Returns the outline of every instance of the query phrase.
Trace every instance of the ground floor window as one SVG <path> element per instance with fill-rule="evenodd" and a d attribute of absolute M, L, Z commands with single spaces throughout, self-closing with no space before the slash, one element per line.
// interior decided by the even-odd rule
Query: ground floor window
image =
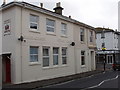
<path fill-rule="evenodd" d="M 62 64 L 67 64 L 67 47 L 63 47 L 62 50 Z"/>
<path fill-rule="evenodd" d="M 58 58 L 59 60 L 59 48 L 57 47 L 53 47 L 53 65 L 58 65 L 58 60 L 59 62 Z"/>
<path fill-rule="evenodd" d="M 38 47 L 32 46 L 30 46 L 30 62 L 38 62 Z"/>
<path fill-rule="evenodd" d="M 81 51 L 81 65 L 85 65 L 85 51 Z"/>
<path fill-rule="evenodd" d="M 50 56 L 49 58 L 50 53 L 49 55 L 50 50 L 49 52 L 50 47 L 43 47 L 43 67 L 48 67 L 49 66 L 49 62 Z"/>

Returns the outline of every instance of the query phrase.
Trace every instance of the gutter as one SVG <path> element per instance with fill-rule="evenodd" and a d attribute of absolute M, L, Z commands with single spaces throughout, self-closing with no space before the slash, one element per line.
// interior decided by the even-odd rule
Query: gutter
<path fill-rule="evenodd" d="M 57 14 L 56 13 L 46 9 L 42 8 L 39 7 L 25 2 L 12 2 L 10 3 L 9 3 L 1 7 L 3 10 L 7 9 L 13 6 L 17 6 L 24 7 L 28 9 L 36 11 L 47 15 L 61 19 L 72 23 L 78 25 L 82 26 L 95 31 L 95 28 L 91 26 L 84 23 L 82 23 L 74 19 L 69 18 L 69 17 Z"/>

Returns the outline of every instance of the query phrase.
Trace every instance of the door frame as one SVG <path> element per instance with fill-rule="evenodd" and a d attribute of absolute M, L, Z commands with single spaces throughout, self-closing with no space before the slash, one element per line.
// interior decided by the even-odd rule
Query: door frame
<path fill-rule="evenodd" d="M 11 83 L 11 54 L 2 54 L 2 62 L 4 63 L 3 68 L 5 68 L 1 71 L 4 72 L 4 76 L 2 77 L 4 77 L 4 81 L 2 82 L 7 83 Z"/>

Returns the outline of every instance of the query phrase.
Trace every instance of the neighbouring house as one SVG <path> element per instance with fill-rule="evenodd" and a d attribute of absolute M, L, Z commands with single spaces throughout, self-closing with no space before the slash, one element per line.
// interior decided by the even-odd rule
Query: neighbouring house
<path fill-rule="evenodd" d="M 119 40 L 120 32 L 118 32 L 118 31 L 107 28 L 96 28 L 96 37 L 97 39 L 96 40 L 98 52 L 97 50 L 97 59 L 98 61 L 96 62 L 103 62 L 105 59 L 106 64 L 113 64 L 114 60 L 118 60 L 116 59 L 120 58 L 119 55 L 120 57 L 119 46 L 120 48 L 119 44 Z"/>
<path fill-rule="evenodd" d="M 60 5 L 60 3 L 57 3 L 56 7 L 54 8 L 55 12 L 54 12 L 44 9 L 42 3 L 40 7 L 24 2 L 10 2 L 12 3 L 4 4 L 1 6 L 2 10 L 2 14 L 3 18 L 2 23 L 3 21 L 2 45 L 3 43 L 2 50 L 2 68 L 3 66 L 2 72 L 3 78 L 2 76 L 2 81 L 6 83 L 11 83 L 16 84 L 20 83 L 36 81 L 41 80 L 48 79 L 65 76 L 94 70 L 96 69 L 95 60 L 96 41 L 95 40 L 95 31 L 94 27 L 88 25 L 75 20 L 70 17 L 63 16 L 62 13 L 63 8 Z"/>
<path fill-rule="evenodd" d="M 120 33 L 120 0 L 118 3 L 118 30 Z M 120 49 L 120 34 L 118 39 L 119 47 L 119 51 Z"/>

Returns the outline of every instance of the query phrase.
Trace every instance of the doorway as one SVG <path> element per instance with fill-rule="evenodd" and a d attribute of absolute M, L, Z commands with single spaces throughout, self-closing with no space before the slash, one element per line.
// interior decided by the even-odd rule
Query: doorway
<path fill-rule="evenodd" d="M 10 54 L 6 54 L 2 55 L 2 73 L 3 71 L 2 76 L 3 83 L 11 83 L 11 65 Z"/>
<path fill-rule="evenodd" d="M 107 55 L 107 64 L 113 64 L 113 55 Z"/>
<path fill-rule="evenodd" d="M 95 66 L 93 65 L 95 65 L 94 58 L 95 60 L 94 51 L 91 51 L 91 70 L 94 70 Z"/>

